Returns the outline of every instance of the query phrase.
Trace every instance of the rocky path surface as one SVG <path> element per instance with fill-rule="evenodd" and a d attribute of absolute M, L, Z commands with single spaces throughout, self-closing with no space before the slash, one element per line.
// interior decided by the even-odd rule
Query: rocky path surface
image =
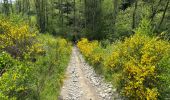
<path fill-rule="evenodd" d="M 59 100 L 118 100 L 118 94 L 117 94 L 115 89 L 112 89 L 112 85 L 109 83 L 104 82 L 103 78 L 95 73 L 92 67 L 87 64 L 80 53 L 76 47 L 73 47 L 73 49 L 71 59 L 68 67 L 66 73 L 66 78 L 64 82 L 64 84 L 61 90 L 61 94 L 60 95 Z"/>

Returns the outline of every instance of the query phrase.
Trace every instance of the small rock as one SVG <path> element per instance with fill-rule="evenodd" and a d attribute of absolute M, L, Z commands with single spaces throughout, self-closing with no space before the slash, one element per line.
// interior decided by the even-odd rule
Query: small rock
<path fill-rule="evenodd" d="M 113 89 L 113 92 L 116 92 L 116 89 Z"/>

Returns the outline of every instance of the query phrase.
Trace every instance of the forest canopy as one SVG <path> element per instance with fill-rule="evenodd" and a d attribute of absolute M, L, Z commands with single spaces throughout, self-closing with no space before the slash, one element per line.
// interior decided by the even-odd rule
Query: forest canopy
<path fill-rule="evenodd" d="M 15 14 L 23 16 L 28 19 L 31 24 L 36 24 L 42 33 L 48 32 L 54 35 L 60 35 L 68 37 L 74 33 L 77 33 L 81 37 L 86 37 L 92 40 L 97 39 L 101 40 L 108 39 L 112 41 L 126 37 L 131 35 L 135 33 L 136 29 L 139 27 L 147 28 L 149 26 L 153 32 L 151 33 L 153 36 L 157 36 L 164 32 L 169 39 L 170 28 L 169 30 L 170 25 L 169 23 L 170 13 L 169 0 L 1 0 L 0 7 L 1 8 L 0 12 L 8 16 Z M 142 27 L 141 24 L 145 24 Z"/>

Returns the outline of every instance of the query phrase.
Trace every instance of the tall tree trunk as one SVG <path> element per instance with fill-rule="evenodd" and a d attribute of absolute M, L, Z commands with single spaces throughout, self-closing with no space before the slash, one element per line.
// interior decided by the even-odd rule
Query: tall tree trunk
<path fill-rule="evenodd" d="M 42 21 L 41 14 L 40 1 L 41 0 L 35 0 L 35 4 L 37 17 L 37 23 L 41 31 L 42 31 L 41 28 L 42 30 L 41 23 Z"/>
<path fill-rule="evenodd" d="M 63 10 L 62 9 L 63 0 L 59 0 L 59 18 L 61 30 L 60 32 L 63 33 L 64 25 Z"/>
<path fill-rule="evenodd" d="M 8 16 L 10 14 L 9 9 L 9 4 L 8 0 L 3 0 L 3 10 L 4 14 Z"/>
<path fill-rule="evenodd" d="M 118 0 L 113 0 L 114 7 L 113 16 L 113 31 L 114 35 L 115 33 L 116 27 L 115 29 L 116 20 L 118 12 L 118 2 L 119 4 Z"/>
<path fill-rule="evenodd" d="M 26 13 L 29 17 L 30 7 L 30 0 L 26 0 Z"/>
<path fill-rule="evenodd" d="M 159 0 L 159 1 L 156 7 L 154 7 L 156 8 L 152 7 L 152 15 L 150 16 L 151 22 L 152 22 L 155 16 L 160 5 L 162 1 L 163 0 Z"/>
<path fill-rule="evenodd" d="M 13 13 L 13 5 L 12 0 L 10 0 L 10 3 L 11 13 Z"/>
<path fill-rule="evenodd" d="M 41 6 L 41 16 L 42 18 L 41 29 L 43 33 L 46 31 L 45 23 L 46 25 L 45 20 L 46 20 L 45 15 L 46 11 L 45 10 L 45 1 L 47 0 L 42 0 L 41 3 L 42 3 Z"/>
<path fill-rule="evenodd" d="M 96 8 L 95 4 L 95 0 L 92 0 L 93 9 L 92 12 L 92 32 L 95 33 L 95 8 Z"/>
<path fill-rule="evenodd" d="M 21 13 L 22 10 L 21 5 L 21 0 L 17 0 L 17 13 Z"/>
<path fill-rule="evenodd" d="M 49 12 L 48 7 L 48 1 L 45 1 L 45 27 L 47 31 L 48 25 L 48 10 Z"/>
<path fill-rule="evenodd" d="M 85 23 L 85 29 L 87 29 L 87 0 L 84 0 L 84 11 Z"/>
<path fill-rule="evenodd" d="M 165 17 L 166 12 L 168 8 L 169 4 L 170 1 L 168 0 L 165 7 L 161 20 L 159 25 L 158 28 L 158 30 L 161 26 Z"/>
<path fill-rule="evenodd" d="M 1 12 L 0 10 L 1 14 L 3 12 L 3 8 L 2 4 L 3 4 L 2 0 L 0 0 L 0 5 L 1 3 L 0 8 Z"/>
<path fill-rule="evenodd" d="M 138 0 L 135 0 L 135 7 L 133 13 L 133 18 L 132 22 L 133 20 L 132 25 L 132 29 L 136 28 L 135 27 L 136 21 L 136 12 L 137 8 Z"/>
<path fill-rule="evenodd" d="M 24 15 L 25 11 L 25 0 L 20 0 L 22 1 L 21 5 L 22 3 L 22 15 Z"/>
<path fill-rule="evenodd" d="M 74 0 L 74 31 L 76 31 L 76 1 Z"/>
<path fill-rule="evenodd" d="M 45 27 L 46 23 L 46 19 L 45 15 L 46 13 L 45 8 L 46 4 L 45 6 L 45 0 L 35 0 L 35 4 L 37 16 L 37 22 L 41 32 L 44 33 L 46 30 L 46 25 Z"/>
<path fill-rule="evenodd" d="M 63 14 L 64 14 L 62 9 L 61 7 L 61 12 L 62 24 L 62 35 L 64 31 L 64 19 L 63 16 L 64 18 Z M 61 4 L 63 4 L 63 0 L 61 0 Z"/>

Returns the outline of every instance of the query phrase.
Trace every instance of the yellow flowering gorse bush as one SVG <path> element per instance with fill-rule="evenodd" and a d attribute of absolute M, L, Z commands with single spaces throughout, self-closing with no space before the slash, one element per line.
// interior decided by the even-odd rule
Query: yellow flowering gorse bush
<path fill-rule="evenodd" d="M 83 52 L 86 57 L 89 57 L 91 54 L 94 48 L 95 44 L 88 43 L 90 42 L 86 39 L 84 38 L 79 42 L 77 43 L 79 44 L 77 44 L 81 51 L 82 52 Z"/>
<path fill-rule="evenodd" d="M 77 47 L 81 49 L 80 50 L 84 55 L 92 64 L 96 64 L 100 62 L 102 59 L 103 52 L 102 48 L 101 48 L 99 43 L 97 42 L 99 41 L 95 41 L 91 42 L 84 38 L 82 38 L 82 40 L 78 42 L 77 46 L 79 46 Z"/>
<path fill-rule="evenodd" d="M 34 40 L 36 39 L 34 39 L 38 32 L 35 28 L 31 28 L 28 24 L 23 22 L 23 23 L 18 24 L 12 23 L 14 22 L 9 21 L 5 18 L 1 18 L 3 19 L 0 19 L 0 49 L 3 49 L 8 52 L 14 56 L 20 56 L 25 52 L 30 52 L 31 48 L 31 45 L 32 47 L 35 41 Z"/>
<path fill-rule="evenodd" d="M 159 96 L 161 99 L 165 92 L 164 88 L 169 87 L 168 82 L 169 79 L 167 78 L 170 70 L 170 68 L 168 64 L 170 60 L 170 45 L 167 41 L 161 40 L 157 37 L 153 37 L 153 38 L 143 35 L 139 34 L 136 34 L 128 38 L 125 39 L 124 42 L 120 42 L 120 41 L 111 45 L 112 47 L 112 52 L 106 48 L 103 53 L 101 57 L 102 60 L 99 63 L 103 66 L 105 71 L 113 74 L 117 73 L 121 74 L 119 79 L 118 88 L 118 89 L 122 95 L 128 99 L 146 100 L 157 100 Z M 94 52 L 95 52 L 95 48 L 99 47 L 102 48 L 99 44 L 94 46 L 89 47 L 94 42 L 90 42 L 86 39 L 84 39 L 78 43 L 78 46 L 80 50 L 85 56 L 86 57 L 91 60 L 96 56 Z M 109 52 L 111 53 L 106 53 Z"/>
<path fill-rule="evenodd" d="M 165 56 L 169 54 L 170 46 L 168 42 L 161 40 L 158 39 L 160 38 L 151 38 L 143 35 L 135 34 L 135 35 L 129 38 L 125 39 L 125 41 L 120 44 L 120 46 L 114 50 L 111 57 L 108 57 L 109 61 L 105 66 L 109 66 L 113 67 L 112 62 L 113 64 L 121 68 L 119 69 L 123 71 L 122 73 L 122 77 L 121 82 L 123 83 L 121 87 L 121 92 L 124 96 L 130 98 L 128 99 L 137 98 L 140 100 L 144 100 L 146 99 L 151 100 L 157 99 L 159 95 L 160 95 L 158 91 L 159 87 L 158 70 L 162 66 L 158 66 L 160 60 Z M 120 48 L 122 49 L 117 49 Z"/>

